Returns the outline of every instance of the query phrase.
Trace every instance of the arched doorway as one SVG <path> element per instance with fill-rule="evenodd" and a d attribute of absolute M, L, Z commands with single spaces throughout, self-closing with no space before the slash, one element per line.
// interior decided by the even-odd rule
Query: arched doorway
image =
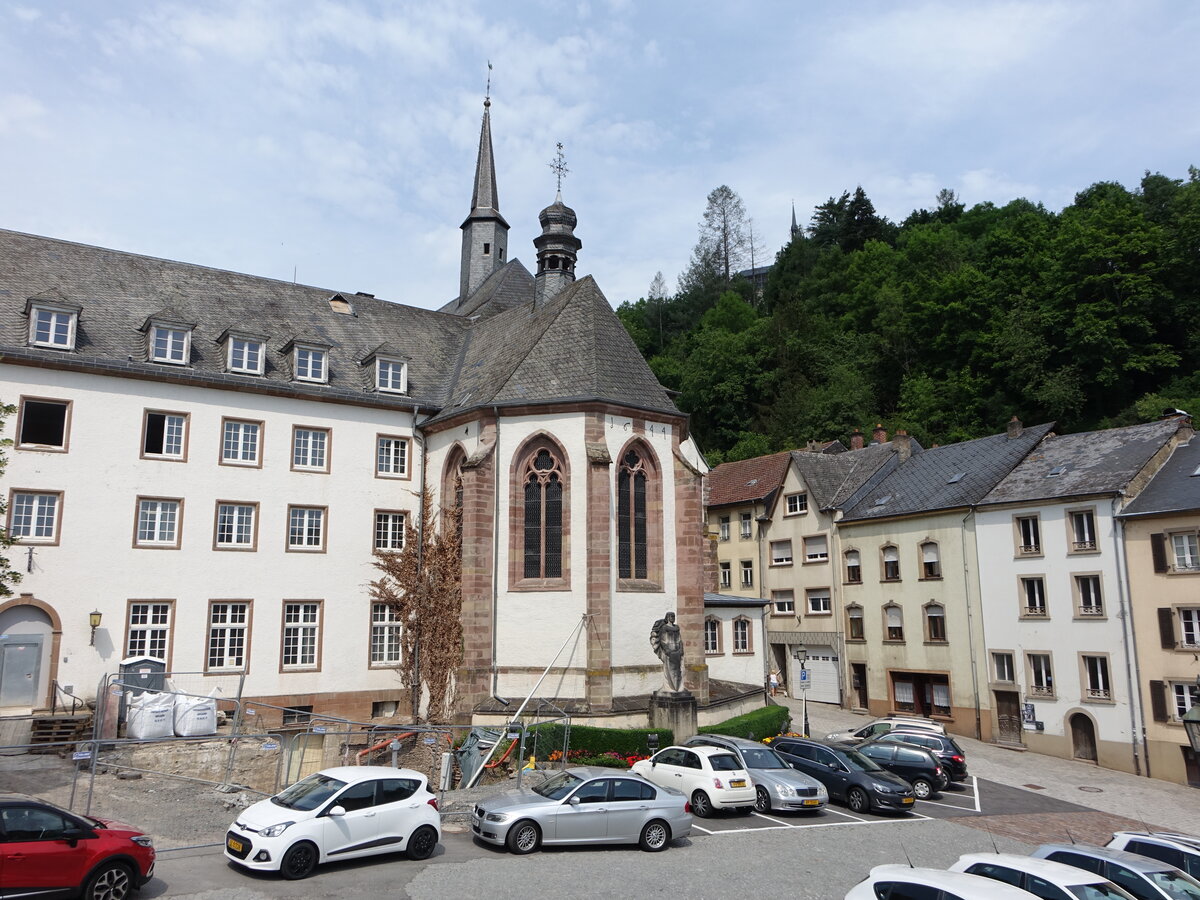
<path fill-rule="evenodd" d="M 1091 719 L 1083 713 L 1074 713 L 1070 719 L 1070 725 L 1074 758 L 1093 762 L 1097 762 L 1097 747 L 1095 727 Z"/>
<path fill-rule="evenodd" d="M 60 633 L 56 619 L 46 605 L 23 594 L 20 599 L 0 605 L 0 709 L 17 710 L 40 707 L 46 703 L 51 683 L 56 671 L 56 658 Z"/>

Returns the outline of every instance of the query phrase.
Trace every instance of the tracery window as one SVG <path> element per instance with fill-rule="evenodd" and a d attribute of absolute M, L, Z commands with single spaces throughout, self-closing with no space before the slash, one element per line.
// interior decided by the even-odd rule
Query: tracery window
<path fill-rule="evenodd" d="M 648 578 L 647 527 L 647 467 L 641 454 L 635 449 L 631 449 L 622 457 L 618 479 L 618 494 L 617 498 L 619 577 L 643 579 Z"/>
<path fill-rule="evenodd" d="M 526 464 L 523 475 L 524 495 L 524 564 L 523 573 L 525 578 L 561 578 L 563 573 L 562 561 L 563 531 L 563 476 L 562 463 L 549 448 L 541 447 L 532 454 Z"/>

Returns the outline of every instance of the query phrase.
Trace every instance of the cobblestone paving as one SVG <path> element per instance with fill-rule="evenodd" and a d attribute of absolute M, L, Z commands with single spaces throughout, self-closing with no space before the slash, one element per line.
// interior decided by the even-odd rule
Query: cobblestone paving
<path fill-rule="evenodd" d="M 1032 844 L 1057 843 L 1086 843 L 1104 846 L 1116 830 L 1142 830 L 1145 826 L 1142 822 L 1103 812 L 1090 810 L 1077 812 L 1031 813 L 1011 815 L 987 815 L 955 818 L 955 824 L 984 830 L 998 837 L 1004 836 Z"/>

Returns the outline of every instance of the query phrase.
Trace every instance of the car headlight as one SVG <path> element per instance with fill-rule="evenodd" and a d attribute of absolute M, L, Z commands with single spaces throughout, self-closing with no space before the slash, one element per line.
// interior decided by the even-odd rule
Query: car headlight
<path fill-rule="evenodd" d="M 136 835 L 131 837 L 132 841 L 140 846 L 149 848 L 153 847 L 153 843 L 152 838 L 148 835 Z"/>
<path fill-rule="evenodd" d="M 796 797 L 796 789 L 791 786 L 780 784 L 776 784 L 775 789 L 776 793 L 782 798 Z"/>
<path fill-rule="evenodd" d="M 260 834 L 265 837 L 271 838 L 276 837 L 285 832 L 287 828 L 291 826 L 295 822 L 289 821 L 270 826 L 261 830 Z"/>
<path fill-rule="evenodd" d="M 892 786 L 879 783 L 875 783 L 875 789 L 880 793 L 885 794 L 889 794 L 897 792 L 897 789 L 893 788 Z"/>
<path fill-rule="evenodd" d="M 505 821 L 510 817 L 506 814 L 502 813 L 488 813 L 485 817 L 486 821 L 500 823 Z"/>

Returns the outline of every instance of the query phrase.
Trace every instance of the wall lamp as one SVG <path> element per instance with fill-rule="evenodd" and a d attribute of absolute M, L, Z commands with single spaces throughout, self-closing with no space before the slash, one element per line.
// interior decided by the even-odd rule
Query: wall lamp
<path fill-rule="evenodd" d="M 89 615 L 89 622 L 91 630 L 91 636 L 90 645 L 95 646 L 95 634 L 102 621 L 102 613 L 97 610 L 93 610 Z"/>

